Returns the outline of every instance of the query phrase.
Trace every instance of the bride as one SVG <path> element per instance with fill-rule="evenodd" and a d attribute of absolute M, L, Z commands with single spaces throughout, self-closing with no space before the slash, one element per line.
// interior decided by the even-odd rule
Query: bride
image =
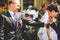
<path fill-rule="evenodd" d="M 45 26 L 49 23 L 53 23 L 53 21 L 52 21 L 54 17 L 50 17 L 50 15 L 48 11 L 46 11 L 44 15 L 42 17 L 40 21 L 45 23 L 44 26 L 45 27 L 40 27 L 40 28 L 37 35 L 38 35 L 39 39 L 40 40 L 59 40 L 57 38 L 57 34 L 55 30 L 50 26 L 48 27 L 49 26 Z"/>

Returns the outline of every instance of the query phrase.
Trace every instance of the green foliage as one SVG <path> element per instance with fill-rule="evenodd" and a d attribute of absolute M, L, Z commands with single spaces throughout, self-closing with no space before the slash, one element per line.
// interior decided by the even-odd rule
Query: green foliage
<path fill-rule="evenodd" d="M 2 9 L 1 11 L 0 9 L 0 14 L 2 14 L 8 10 Z"/>

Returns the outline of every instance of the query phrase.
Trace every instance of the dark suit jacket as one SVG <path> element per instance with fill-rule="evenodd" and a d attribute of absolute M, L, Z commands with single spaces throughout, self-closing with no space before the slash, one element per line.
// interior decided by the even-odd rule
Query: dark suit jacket
<path fill-rule="evenodd" d="M 20 25 L 17 25 L 20 23 L 17 22 L 18 24 L 17 23 L 16 26 L 14 26 L 12 17 L 11 16 L 9 12 L 7 11 L 6 13 L 2 14 L 3 16 L 1 20 L 0 21 L 1 22 L 0 26 L 5 25 L 4 26 L 4 29 L 3 27 L 4 33 L 4 40 L 18 40 L 20 36 L 19 37 L 20 30 L 19 29 L 21 28 L 17 27 Z M 8 18 L 3 17 L 6 16 Z M 3 22 L 4 20 L 4 24 Z M 0 28 L 1 28 L 2 27 L 0 27 Z M 18 35 L 17 36 L 17 34 L 18 34 Z M 20 38 L 20 40 L 21 40 L 21 39 Z"/>
<path fill-rule="evenodd" d="M 3 19 L 3 18 L 0 14 L 0 30 L 3 23 L 2 21 Z"/>
<path fill-rule="evenodd" d="M 9 18 L 7 19 L 3 17 L 4 19 L 3 18 L 4 22 L 4 40 L 10 40 L 13 36 L 11 35 L 15 35 L 16 31 L 16 26 L 14 26 L 12 18 L 9 12 L 8 11 L 2 15 L 4 15 L 5 16 Z M 9 23 L 9 21 L 10 21 L 10 22 Z M 13 33 L 12 34 L 12 32 L 13 32 Z M 14 39 L 14 38 L 13 37 L 13 39 Z"/>
<path fill-rule="evenodd" d="M 57 22 L 57 31 L 60 35 L 60 12 L 58 13 Z"/>

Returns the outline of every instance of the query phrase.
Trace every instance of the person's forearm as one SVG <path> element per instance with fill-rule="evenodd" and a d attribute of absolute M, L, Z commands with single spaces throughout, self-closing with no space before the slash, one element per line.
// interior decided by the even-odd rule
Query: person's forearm
<path fill-rule="evenodd" d="M 31 23 L 30 24 L 28 20 L 23 20 L 23 23 L 27 25 L 37 26 L 40 27 L 44 27 L 44 23 L 40 22 Z"/>

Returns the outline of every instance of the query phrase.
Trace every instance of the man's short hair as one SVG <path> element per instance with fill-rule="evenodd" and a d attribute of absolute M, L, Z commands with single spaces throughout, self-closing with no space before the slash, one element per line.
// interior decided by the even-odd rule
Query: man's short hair
<path fill-rule="evenodd" d="M 54 10 L 56 12 L 58 12 L 58 9 L 56 5 L 50 4 L 47 8 L 47 10 L 51 11 Z"/>
<path fill-rule="evenodd" d="M 9 5 L 15 3 L 13 1 L 9 1 L 8 4 Z"/>

